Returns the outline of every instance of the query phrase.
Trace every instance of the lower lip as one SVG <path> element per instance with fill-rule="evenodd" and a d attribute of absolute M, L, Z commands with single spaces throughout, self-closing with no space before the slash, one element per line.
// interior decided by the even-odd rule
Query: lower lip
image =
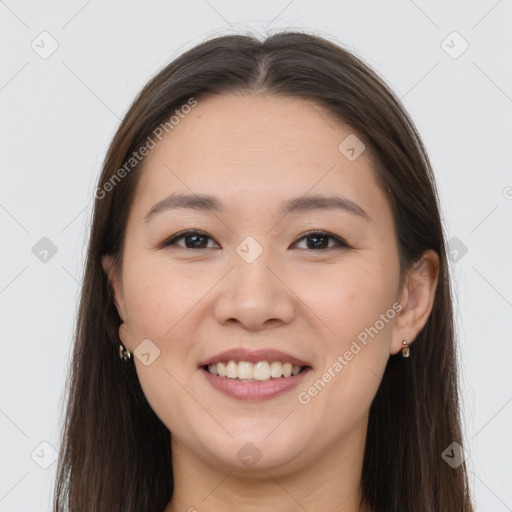
<path fill-rule="evenodd" d="M 202 368 L 202 371 L 208 381 L 214 388 L 228 396 L 239 400 L 248 401 L 259 401 L 272 398 L 293 388 L 301 382 L 312 368 L 308 368 L 302 372 L 296 375 L 288 377 L 283 377 L 273 380 L 258 382 L 242 382 L 237 380 L 215 375 Z"/>

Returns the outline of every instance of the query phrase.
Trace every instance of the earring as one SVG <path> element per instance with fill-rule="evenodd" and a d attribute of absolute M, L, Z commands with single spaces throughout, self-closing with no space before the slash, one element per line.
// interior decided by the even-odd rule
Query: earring
<path fill-rule="evenodd" d="M 406 340 L 402 340 L 402 344 L 405 346 L 401 349 L 402 356 L 405 358 L 408 358 L 410 354 L 410 349 L 407 345 L 407 341 Z"/>
<path fill-rule="evenodd" d="M 119 347 L 119 356 L 121 360 L 126 361 L 130 359 L 131 357 L 131 352 L 124 348 L 123 344 L 120 344 Z"/>

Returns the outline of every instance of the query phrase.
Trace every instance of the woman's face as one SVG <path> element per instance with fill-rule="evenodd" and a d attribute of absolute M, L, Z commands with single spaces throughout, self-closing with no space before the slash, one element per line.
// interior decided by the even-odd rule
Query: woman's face
<path fill-rule="evenodd" d="M 254 96 L 204 98 L 148 153 L 127 225 L 122 275 L 113 285 L 123 322 L 119 336 L 132 354 L 143 391 L 155 412 L 171 431 L 173 442 L 204 462 L 234 468 L 299 469 L 322 454 L 336 453 L 363 444 L 369 407 L 378 388 L 390 353 L 398 352 L 403 334 L 397 327 L 400 305 L 398 252 L 391 208 L 374 177 L 370 159 L 350 130 L 335 122 L 318 104 L 298 99 Z M 258 361 L 289 363 L 293 357 L 311 367 L 305 372 L 279 381 L 242 383 L 220 376 L 210 376 L 200 364 L 226 350 L 240 348 L 250 351 L 279 350 L 288 355 L 255 355 Z M 195 201 L 201 195 L 214 196 L 217 209 L 205 201 L 173 208 L 165 202 L 148 215 L 156 205 L 172 195 L 183 194 Z M 294 384 L 276 394 L 275 386 L 288 378 Z M 256 374 L 265 379 L 269 368 L 259 363 Z M 250 365 L 229 364 L 231 371 L 244 372 Z M 178 232 L 201 231 L 190 234 L 166 245 Z M 235 364 L 251 358 L 234 354 Z M 313 231 L 329 232 L 325 235 L 307 235 Z M 266 390 L 256 397 L 257 386 Z M 216 359 L 226 363 L 226 355 Z M 219 390 L 225 384 L 231 391 Z"/>

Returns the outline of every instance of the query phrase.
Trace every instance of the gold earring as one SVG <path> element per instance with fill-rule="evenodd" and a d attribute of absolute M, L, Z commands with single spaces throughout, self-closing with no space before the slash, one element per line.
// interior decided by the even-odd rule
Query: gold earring
<path fill-rule="evenodd" d="M 119 347 L 119 357 L 124 361 L 126 361 L 130 359 L 131 357 L 131 352 L 126 349 L 123 344 L 120 344 Z"/>
<path fill-rule="evenodd" d="M 407 345 L 407 341 L 406 340 L 402 340 L 402 344 L 405 346 L 401 349 L 402 356 L 405 358 L 408 358 L 410 354 L 410 349 Z"/>

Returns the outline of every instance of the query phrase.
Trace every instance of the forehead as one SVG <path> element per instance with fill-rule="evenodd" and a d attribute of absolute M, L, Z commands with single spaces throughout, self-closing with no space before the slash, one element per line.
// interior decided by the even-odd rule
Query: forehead
<path fill-rule="evenodd" d="M 172 137 L 175 143 L 197 148 L 200 155 L 214 153 L 220 157 L 224 154 L 232 155 L 239 153 L 245 166 L 252 161 L 257 165 L 265 156 L 260 151 L 264 149 L 266 155 L 280 154 L 286 151 L 296 153 L 297 159 L 306 158 L 316 151 L 336 152 L 341 136 L 350 133 L 350 129 L 342 127 L 340 122 L 335 121 L 325 108 L 312 100 L 286 97 L 253 95 L 249 96 L 211 96 L 199 100 L 197 106 L 186 115 L 172 131 L 161 146 L 172 145 Z M 155 157 L 156 150 L 149 158 Z M 249 158 L 244 158 L 245 153 Z"/>
<path fill-rule="evenodd" d="M 323 106 L 309 99 L 269 96 L 211 96 L 201 100 L 163 137 L 145 159 L 136 199 L 137 204 L 146 209 L 170 192 L 208 193 L 224 197 L 228 203 L 239 206 L 242 201 L 246 209 L 262 207 L 261 201 L 281 203 L 288 197 L 304 196 L 309 191 L 322 194 L 330 193 L 335 189 L 347 197 L 357 199 L 364 209 L 383 196 L 374 179 L 372 164 L 366 151 L 352 162 L 340 151 L 339 146 L 347 137 L 355 135 L 351 129 L 335 119 Z"/>

